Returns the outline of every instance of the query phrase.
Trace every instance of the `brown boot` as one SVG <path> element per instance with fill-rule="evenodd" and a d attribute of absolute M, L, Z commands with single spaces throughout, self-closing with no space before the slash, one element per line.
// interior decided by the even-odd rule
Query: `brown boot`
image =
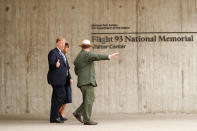
<path fill-rule="evenodd" d="M 73 115 L 79 122 L 83 123 L 82 119 L 81 121 L 81 116 L 77 113 L 74 112 Z"/>
<path fill-rule="evenodd" d="M 99 123 L 95 122 L 91 121 L 92 122 L 87 122 L 83 124 L 85 125 L 97 125 Z"/>

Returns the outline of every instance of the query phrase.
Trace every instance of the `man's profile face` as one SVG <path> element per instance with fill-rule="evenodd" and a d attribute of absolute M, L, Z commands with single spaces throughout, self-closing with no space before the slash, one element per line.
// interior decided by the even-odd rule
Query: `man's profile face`
<path fill-rule="evenodd" d="M 65 40 L 61 40 L 56 43 L 58 48 L 62 51 L 64 50 L 65 44 Z"/>

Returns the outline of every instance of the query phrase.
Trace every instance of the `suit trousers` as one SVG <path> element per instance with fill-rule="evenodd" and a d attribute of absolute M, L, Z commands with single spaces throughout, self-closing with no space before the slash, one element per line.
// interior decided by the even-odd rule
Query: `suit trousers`
<path fill-rule="evenodd" d="M 92 107 L 95 99 L 94 90 L 95 86 L 94 88 L 92 85 L 87 85 L 79 87 L 82 93 L 83 98 L 83 102 L 82 103 L 77 109 L 75 112 L 76 113 L 80 115 L 81 116 L 83 116 L 83 121 L 84 123 L 91 122 Z"/>
<path fill-rule="evenodd" d="M 59 117 L 59 110 L 62 105 L 63 104 L 65 99 L 66 99 L 66 93 L 65 86 L 58 86 L 52 85 L 53 89 L 51 101 L 51 108 L 50 117 L 50 121 L 52 121 Z"/>

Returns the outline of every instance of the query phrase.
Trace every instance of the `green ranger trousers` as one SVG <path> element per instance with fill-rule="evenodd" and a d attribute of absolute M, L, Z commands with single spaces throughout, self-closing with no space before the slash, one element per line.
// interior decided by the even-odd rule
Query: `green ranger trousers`
<path fill-rule="evenodd" d="M 92 85 L 87 85 L 79 87 L 82 93 L 83 99 L 83 101 L 81 105 L 79 106 L 75 112 L 76 113 L 83 117 L 83 121 L 84 123 L 91 122 L 92 107 L 95 99 L 94 90 L 95 86 L 94 88 Z"/>

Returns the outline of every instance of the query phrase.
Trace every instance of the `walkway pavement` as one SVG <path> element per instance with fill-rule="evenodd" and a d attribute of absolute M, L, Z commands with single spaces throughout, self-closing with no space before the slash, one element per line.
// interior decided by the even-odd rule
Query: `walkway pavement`
<path fill-rule="evenodd" d="M 45 116 L 20 116 L 16 117 L 6 116 L 0 116 L 0 131 L 197 131 L 197 114 L 191 115 L 184 114 L 179 115 L 175 114 L 158 114 L 154 115 L 140 114 L 104 114 L 100 115 L 96 114 L 98 115 L 93 115 L 93 119 L 99 123 L 100 124 L 92 126 L 86 125 L 84 125 L 80 123 L 72 116 L 68 116 L 69 120 L 62 124 L 58 124 L 54 123 L 53 124 L 49 123 L 48 118 Z"/>

